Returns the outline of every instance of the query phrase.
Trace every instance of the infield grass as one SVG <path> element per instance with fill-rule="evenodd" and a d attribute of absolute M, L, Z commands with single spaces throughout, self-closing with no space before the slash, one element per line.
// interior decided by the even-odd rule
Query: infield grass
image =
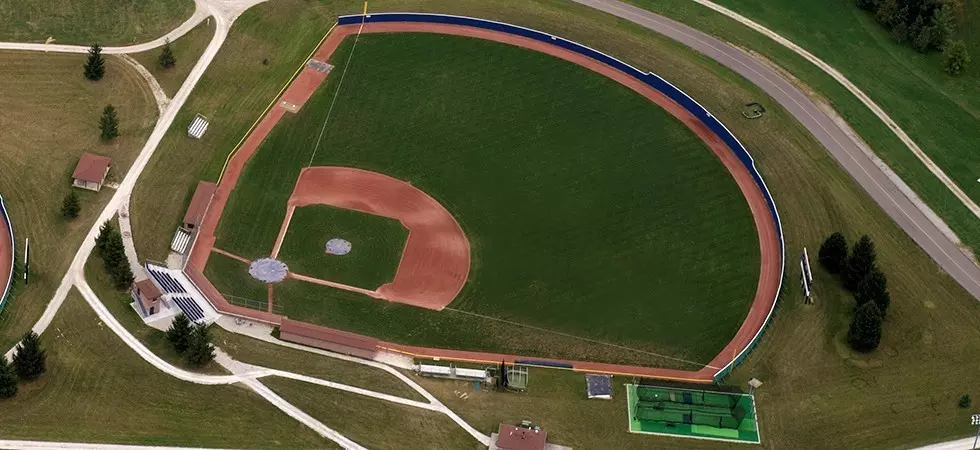
<path fill-rule="evenodd" d="M 295 209 L 278 257 L 287 264 L 291 272 L 371 290 L 393 280 L 408 236 L 408 231 L 399 220 L 327 205 L 311 205 Z M 328 240 L 334 238 L 345 239 L 353 245 L 350 253 L 343 255 L 328 254 L 324 250 Z"/>
<path fill-rule="evenodd" d="M 753 153 L 779 208 L 786 232 L 787 256 L 799 255 L 804 245 L 815 249 L 829 233 L 842 229 L 852 241 L 863 232 L 875 237 L 882 266 L 888 275 L 892 301 L 880 352 L 861 356 L 842 349 L 854 300 L 822 271 L 816 271 L 815 304 L 807 307 L 792 282 L 787 282 L 775 319 L 759 346 L 728 382 L 741 385 L 754 375 L 766 383 L 756 394 L 763 448 L 891 448 L 921 445 L 976 433 L 955 400 L 964 392 L 979 397 L 975 381 L 976 358 L 980 358 L 980 305 L 934 264 L 884 213 L 793 118 L 756 87 L 712 61 L 645 29 L 584 7 L 557 0 L 487 2 L 472 0 L 394 2 L 373 0 L 371 10 L 416 10 L 468 15 L 509 22 L 558 34 L 615 55 L 638 67 L 653 70 L 690 94 L 726 124 Z M 199 177 L 214 180 L 226 155 L 333 21 L 331 14 L 359 12 L 363 2 L 331 3 L 279 0 L 275 8 L 265 3 L 244 14 L 200 86 L 192 93 L 188 106 L 202 111 L 221 110 L 223 126 L 208 131 L 207 145 L 183 149 L 185 131 L 179 126 L 171 130 L 149 168 L 138 183 L 132 211 L 137 243 L 153 250 L 140 256 L 162 258 Z M 432 379 L 423 385 L 483 432 L 490 432 L 501 422 L 528 418 L 542 423 L 558 443 L 585 448 L 612 446 L 627 448 L 722 448 L 725 444 L 627 434 L 625 403 L 585 401 L 582 375 L 568 372 L 534 370 L 528 396 L 491 397 L 481 402 L 455 398 L 453 385 Z M 273 57 L 270 66 L 281 78 L 270 77 L 263 66 L 253 63 L 277 45 L 283 45 L 282 58 L 293 57 L 287 65 Z M 689 6 L 705 28 L 712 27 L 717 15 L 684 0 L 669 8 L 678 12 Z M 763 119 L 748 121 L 740 116 L 743 103 L 761 100 L 769 110 Z M 885 128 L 865 115 L 844 116 L 874 130 Z M 252 89 L 243 93 L 234 85 L 217 81 L 230 78 L 247 80 Z M 886 128 L 877 136 L 863 136 L 874 143 L 894 141 Z M 522 329 L 499 327 L 491 340 Z M 577 344 L 554 338 L 552 345 L 566 349 Z M 786 280 L 797 280 L 800 272 L 790 264 Z M 287 25 L 294 33 L 287 39 L 278 31 Z M 365 304 L 360 298 L 345 300 L 350 307 Z M 622 389 L 623 379 L 616 378 L 613 389 Z M 308 50 L 295 51 L 300 39 Z M 835 108 L 847 96 L 834 97 Z"/>
<path fill-rule="evenodd" d="M 15 398 L 4 400 L 0 413 L 4 439 L 17 439 L 178 446 L 269 448 L 318 448 L 329 445 L 327 441 L 246 388 L 238 386 L 206 386 L 183 382 L 161 372 L 140 358 L 100 321 L 77 292 L 73 290 L 41 340 L 47 352 L 47 372 L 35 382 L 22 384 Z"/>
<path fill-rule="evenodd" d="M 83 237 L 114 192 L 107 187 L 98 193 L 75 189 L 81 201 L 80 216 L 68 222 L 59 214 L 63 199 L 70 191 L 71 175 L 81 153 L 88 152 L 111 157 L 114 164 L 108 178 L 119 181 L 131 165 L 156 121 L 157 108 L 152 94 L 139 74 L 130 66 L 115 56 L 107 56 L 106 75 L 100 82 L 89 82 L 80 73 L 85 55 L 47 54 L 28 52 L 0 51 L 0 91 L 0 189 L 9 210 L 20 253 L 26 237 L 31 239 L 31 269 L 29 286 L 21 285 L 0 314 L 0 348 L 7 349 L 37 320 L 58 285 Z M 120 136 L 108 144 L 100 142 L 98 123 L 102 110 L 107 103 L 113 104 L 118 112 Z"/>
<path fill-rule="evenodd" d="M 171 42 L 171 48 L 176 60 L 175 67 L 167 69 L 159 65 L 159 58 L 163 47 L 130 55 L 138 61 L 153 75 L 169 97 L 173 97 L 183 83 L 187 76 L 207 47 L 215 32 L 215 22 L 211 20 L 206 20 L 175 41 Z"/>
<path fill-rule="evenodd" d="M 161 37 L 191 16 L 194 10 L 194 2 L 190 0 L 166 0 L 154 1 L 132 0 L 89 0 L 82 2 L 71 0 L 9 0 L 0 5 L 0 23 L 5 24 L 0 30 L 0 41 L 19 42 L 43 42 L 50 37 L 55 39 L 54 43 L 87 45 L 99 43 L 105 46 L 138 44 Z"/>
<path fill-rule="evenodd" d="M 354 166 L 405 180 L 438 200 L 456 217 L 470 241 L 473 262 L 469 280 L 451 308 L 704 363 L 732 338 L 753 299 L 759 272 L 758 238 L 745 199 L 719 160 L 689 129 L 657 106 L 632 91 L 585 68 L 537 52 L 473 38 L 425 34 L 362 35 L 313 165 Z M 216 246 L 251 258 L 262 255 L 277 235 L 296 174 L 313 156 L 323 118 L 333 101 L 339 77 L 330 77 L 298 113 L 284 118 L 248 162 L 219 223 Z M 364 323 L 351 331 L 379 330 L 383 339 L 412 344 L 429 344 L 424 334 L 383 332 L 396 326 L 378 326 L 375 314 L 343 319 L 334 311 L 323 324 Z M 330 60 L 340 68 L 346 62 L 354 38 L 347 39 Z M 284 304 L 319 300 L 280 294 L 276 302 Z M 328 218 L 300 215 L 298 224 L 327 223 Z M 472 350 L 498 350 L 484 344 Z M 317 242 L 311 236 L 294 243 Z M 409 317 L 390 316 L 396 323 Z"/>

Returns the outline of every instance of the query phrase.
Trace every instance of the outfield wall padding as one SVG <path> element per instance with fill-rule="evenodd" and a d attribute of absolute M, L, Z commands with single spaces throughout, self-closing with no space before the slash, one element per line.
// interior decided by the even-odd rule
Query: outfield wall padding
<path fill-rule="evenodd" d="M 785 249 L 783 232 L 776 205 L 766 184 L 756 167 L 753 157 L 728 128 L 705 108 L 681 90 L 652 72 L 644 72 L 618 59 L 584 45 L 547 33 L 515 25 L 483 19 L 462 16 L 422 13 L 379 13 L 375 14 L 339 16 L 338 25 L 354 25 L 364 23 L 405 22 L 432 23 L 464 26 L 498 31 L 552 44 L 580 54 L 605 64 L 641 81 L 660 92 L 682 107 L 703 123 L 726 144 L 746 168 L 766 199 L 767 205 L 774 221 L 779 239 L 780 253 L 780 285 L 776 292 L 775 297 L 763 323 L 750 342 L 727 364 L 718 370 L 713 378 L 715 384 L 730 373 L 732 369 L 740 364 L 757 343 L 770 321 L 782 286 L 782 279 L 785 273 Z"/>
<path fill-rule="evenodd" d="M 0 294 L 0 311 L 2 311 L 9 296 L 14 281 L 13 278 L 15 259 L 15 244 L 13 227 L 2 196 L 0 196 L 0 218 L 5 224 L 8 231 L 8 236 L 0 236 L 4 243 L 9 246 L 10 252 L 10 268 L 7 274 L 0 274 L 0 281 L 4 282 L 4 288 L 2 294 Z"/>

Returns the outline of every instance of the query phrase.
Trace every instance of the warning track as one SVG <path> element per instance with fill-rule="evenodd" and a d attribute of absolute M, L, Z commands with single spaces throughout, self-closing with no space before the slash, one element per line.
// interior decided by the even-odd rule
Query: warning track
<path fill-rule="evenodd" d="M 2 310 L 6 302 L 10 290 L 13 283 L 14 241 L 12 226 L 2 197 L 0 197 L 0 310 Z"/>
<path fill-rule="evenodd" d="M 748 170 L 726 144 L 700 120 L 656 89 L 613 67 L 563 47 L 500 31 L 451 24 L 410 22 L 365 23 L 362 33 L 410 32 L 446 34 L 479 38 L 535 50 L 582 66 L 616 81 L 638 93 L 664 109 L 691 129 L 711 150 L 729 171 L 748 203 L 758 232 L 761 256 L 760 275 L 755 296 L 749 313 L 734 337 L 712 361 L 698 371 L 689 371 L 577 361 L 566 361 L 502 354 L 417 347 L 384 342 L 377 344 L 381 349 L 424 357 L 433 357 L 494 363 L 535 360 L 583 371 L 600 372 L 708 383 L 713 381 L 716 374 L 752 343 L 766 323 L 780 289 L 782 272 L 782 249 L 776 223 L 763 192 Z M 185 269 L 220 311 L 279 324 L 283 318 L 275 314 L 247 309 L 229 304 L 202 274 L 215 239 L 214 232 L 222 211 L 247 161 L 286 111 L 281 102 L 267 113 L 230 161 L 215 194 Z M 360 25 L 338 25 L 316 52 L 314 58 L 325 62 L 344 38 L 357 33 Z M 309 97 L 323 79 L 312 81 L 313 73 L 303 75 L 286 90 L 282 98 L 304 99 Z M 314 70 L 306 67 L 305 73 Z"/>

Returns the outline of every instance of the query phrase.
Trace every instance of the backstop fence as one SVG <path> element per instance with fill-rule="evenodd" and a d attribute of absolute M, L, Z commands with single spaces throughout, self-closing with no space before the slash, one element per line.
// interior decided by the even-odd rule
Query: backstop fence
<path fill-rule="evenodd" d="M 338 25 L 346 25 L 366 23 L 401 22 L 433 23 L 455 25 L 486 29 L 515 35 L 554 45 L 580 54 L 610 66 L 646 84 L 660 92 L 685 109 L 703 123 L 727 145 L 749 172 L 765 198 L 771 215 L 774 221 L 779 239 L 780 253 L 780 285 L 776 292 L 764 321 L 749 343 L 727 364 L 718 370 L 713 377 L 715 384 L 729 374 L 734 367 L 738 366 L 755 346 L 771 320 L 782 285 L 785 269 L 785 247 L 781 223 L 775 203 L 765 182 L 755 166 L 754 160 L 747 150 L 727 127 L 697 102 L 677 87 L 652 72 L 644 72 L 618 59 L 584 45 L 547 33 L 511 24 L 463 16 L 423 13 L 378 13 L 362 15 L 347 15 L 338 17 Z"/>
<path fill-rule="evenodd" d="M 2 311 L 5 305 L 11 291 L 14 281 L 13 279 L 15 260 L 14 244 L 15 246 L 13 226 L 11 222 L 2 196 L 0 196 L 0 218 L 4 223 L 8 231 L 9 236 L 0 236 L 0 239 L 4 240 L 9 245 L 10 253 L 10 268 L 7 274 L 0 274 L 0 281 L 5 281 L 5 287 L 0 298 L 0 311 Z"/>

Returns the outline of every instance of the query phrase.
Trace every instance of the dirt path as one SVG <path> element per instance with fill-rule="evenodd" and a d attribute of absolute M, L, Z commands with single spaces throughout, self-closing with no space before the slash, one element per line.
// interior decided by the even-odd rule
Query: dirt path
<path fill-rule="evenodd" d="M 780 283 L 780 254 L 778 233 L 762 192 L 748 171 L 726 145 L 701 122 L 679 105 L 648 85 L 614 68 L 580 54 L 550 44 L 497 31 L 446 24 L 394 22 L 365 24 L 362 33 L 409 32 L 439 33 L 479 38 L 513 45 L 541 52 L 580 65 L 621 83 L 664 109 L 691 129 L 709 147 L 731 174 L 748 203 L 757 228 L 761 253 L 760 276 L 755 297 L 748 315 L 733 339 L 708 365 L 697 371 L 687 371 L 576 361 L 547 361 L 566 363 L 578 370 L 604 372 L 708 383 L 713 381 L 714 374 L 744 348 L 761 328 L 774 302 Z M 262 120 L 231 160 L 202 226 L 201 235 L 192 251 L 188 267 L 195 282 L 206 283 L 205 290 L 220 297 L 215 306 L 222 312 L 221 301 L 233 309 L 230 313 L 278 323 L 282 317 L 229 305 L 201 274 L 214 241 L 214 231 L 229 194 L 237 181 L 246 162 L 286 111 L 280 102 Z M 435 356 L 466 360 L 489 361 L 526 359 L 543 360 L 547 359 L 482 352 L 473 352 L 416 347 L 382 342 L 383 347 L 391 351 L 429 357 Z M 338 26 L 315 53 L 315 59 L 325 62 L 345 37 L 357 33 L 359 25 Z M 320 84 L 307 77 L 308 81 L 290 86 L 282 98 L 300 99 L 309 98 L 309 92 L 289 92 L 295 89 L 315 89 Z"/>

